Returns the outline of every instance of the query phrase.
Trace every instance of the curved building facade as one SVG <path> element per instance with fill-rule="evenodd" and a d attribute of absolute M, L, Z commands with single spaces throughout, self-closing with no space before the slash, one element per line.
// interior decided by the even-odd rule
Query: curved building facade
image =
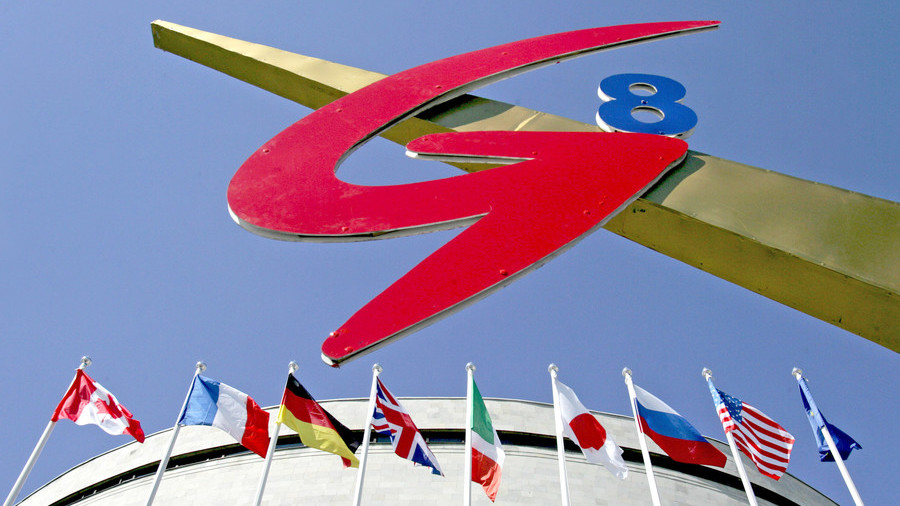
<path fill-rule="evenodd" d="M 378 439 L 371 443 L 362 504 L 383 505 L 459 505 L 464 487 L 464 450 L 465 398 L 405 398 L 401 401 L 425 435 L 446 476 L 437 476 L 396 456 L 387 438 Z M 169 465 L 157 494 L 156 505 L 213 505 L 252 504 L 263 466 L 263 459 L 240 446 L 227 434 L 209 426 L 182 427 Z M 519 400 L 485 399 L 507 455 L 496 505 L 544 505 L 560 503 L 560 490 L 552 405 Z M 171 436 L 171 429 L 150 435 L 143 445 L 132 442 L 100 455 L 73 468 L 40 488 L 19 503 L 24 506 L 68 505 L 115 506 L 145 505 L 154 474 Z M 284 426 L 271 467 L 263 501 L 265 505 L 313 504 L 319 506 L 352 504 L 357 469 L 344 469 L 340 457 L 303 446 L 294 432 Z M 633 421 L 627 416 L 594 413 L 623 450 L 630 476 L 619 482 L 601 466 L 588 464 L 576 446 L 567 446 L 567 469 L 570 499 L 572 505 L 647 505 L 651 500 Z M 670 505 L 742 505 L 747 500 L 726 444 L 711 441 L 730 457 L 725 469 L 675 463 L 648 439 L 661 501 Z M 760 505 L 837 504 L 787 473 L 778 482 L 759 475 L 749 460 L 747 468 Z M 353 430 L 362 431 L 366 418 L 367 399 L 321 401 L 332 414 Z M 473 504 L 491 504 L 478 485 L 473 483 Z"/>

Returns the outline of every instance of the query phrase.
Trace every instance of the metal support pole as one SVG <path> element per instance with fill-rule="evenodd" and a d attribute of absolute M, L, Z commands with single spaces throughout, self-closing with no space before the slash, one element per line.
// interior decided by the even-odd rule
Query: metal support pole
<path fill-rule="evenodd" d="M 750 506 L 758 506 L 753 490 L 745 469 L 733 436 L 730 430 L 725 432 L 726 438 L 730 448 L 736 466 L 747 496 Z M 707 368 L 703 368 L 702 374 L 712 388 L 715 389 L 712 379 L 712 371 Z M 718 417 L 718 408 L 717 415 Z"/>
<path fill-rule="evenodd" d="M 33 451 L 7 497 L 3 506 L 12 506 L 15 502 L 29 475 L 48 440 L 56 423 L 57 422 L 51 420 L 46 426 Z M 83 370 L 93 362 L 89 356 L 82 356 L 78 370 Z"/>
<path fill-rule="evenodd" d="M 621 371 L 629 392 L 631 408 L 632 408 L 634 419 L 649 485 L 652 501 L 654 506 L 660 506 L 660 500 L 648 449 L 645 438 L 639 419 L 636 401 L 636 394 L 633 386 L 632 377 L 632 371 L 626 367 Z"/>
<path fill-rule="evenodd" d="M 255 506 L 259 506 L 262 500 L 270 468 L 274 455 L 280 430 L 281 424 L 276 421 L 273 434 L 271 436 L 264 463 L 263 469 L 254 502 Z M 292 360 L 289 364 L 289 375 L 296 371 L 299 367 L 297 363 Z"/>
<path fill-rule="evenodd" d="M 197 376 L 208 368 L 204 362 L 200 361 L 196 363 L 195 372 L 192 379 L 187 393 L 175 423 L 170 441 L 165 454 L 158 467 L 150 493 L 145 506 L 151 506 L 155 498 L 158 488 L 174 447 L 181 426 L 179 422 L 186 408 L 189 399 Z"/>
<path fill-rule="evenodd" d="M 377 363 L 372 366 L 373 374 L 369 400 L 367 410 L 367 417 L 364 432 L 362 455 L 357 475 L 354 506 L 359 506 L 361 503 L 361 498 L 363 489 L 371 431 L 376 400 L 377 382 L 378 375 L 383 371 L 382 367 Z"/>
<path fill-rule="evenodd" d="M 547 367 L 551 377 L 552 394 L 554 407 L 558 459 L 559 475 L 561 491 L 561 501 L 563 506 L 569 506 L 570 502 L 565 461 L 565 453 L 563 433 L 563 424 L 561 410 L 559 403 L 559 394 L 557 384 L 558 368 L 555 364 L 551 364 Z"/>
<path fill-rule="evenodd" d="M 467 400 L 466 417 L 465 440 L 465 461 L 464 488 L 464 506 L 471 506 L 472 474 L 472 431 L 474 411 L 473 408 L 473 386 L 475 366 L 472 362 L 466 364 L 467 378 Z"/>
<path fill-rule="evenodd" d="M 826 425 L 823 425 L 819 428 L 830 450 L 836 464 L 853 499 L 856 506 L 863 506 L 863 502 L 855 485 L 831 435 Z M 792 373 L 799 383 L 802 378 L 802 370 L 798 368 L 794 368 Z"/>

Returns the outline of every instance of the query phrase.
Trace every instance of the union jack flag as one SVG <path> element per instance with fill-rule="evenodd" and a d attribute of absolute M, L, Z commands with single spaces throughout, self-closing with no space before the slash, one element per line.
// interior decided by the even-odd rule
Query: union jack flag
<path fill-rule="evenodd" d="M 725 432 L 731 432 L 738 448 L 754 462 L 760 473 L 773 479 L 778 480 L 786 470 L 795 438 L 775 421 L 756 408 L 715 388 L 710 380 L 709 387 Z"/>
<path fill-rule="evenodd" d="M 399 456 L 420 465 L 432 468 L 432 474 L 443 475 L 436 458 L 428 447 L 423 437 L 410 417 L 400 403 L 396 400 L 379 379 L 377 379 L 377 387 L 376 404 L 373 415 L 372 427 L 378 433 L 390 437 L 395 453 Z"/>

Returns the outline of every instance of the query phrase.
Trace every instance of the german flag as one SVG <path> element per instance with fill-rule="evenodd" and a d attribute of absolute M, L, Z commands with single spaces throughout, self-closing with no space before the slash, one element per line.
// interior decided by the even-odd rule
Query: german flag
<path fill-rule="evenodd" d="M 336 419 L 315 401 L 309 393 L 292 374 L 289 374 L 281 405 L 277 417 L 277 422 L 286 425 L 298 433 L 304 445 L 335 454 L 341 457 L 345 467 L 359 467 L 359 462 L 354 453 L 361 444 L 361 439 Z"/>

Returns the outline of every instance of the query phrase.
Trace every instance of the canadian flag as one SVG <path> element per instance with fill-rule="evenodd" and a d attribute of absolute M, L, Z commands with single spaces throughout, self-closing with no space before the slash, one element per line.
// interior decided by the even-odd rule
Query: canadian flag
<path fill-rule="evenodd" d="M 139 421 L 132 418 L 132 414 L 108 391 L 86 374 L 82 369 L 78 369 L 72 384 L 54 412 L 51 421 L 55 422 L 61 419 L 68 419 L 79 425 L 96 424 L 103 430 L 111 435 L 129 434 L 139 442 L 143 443 L 145 436 Z"/>
<path fill-rule="evenodd" d="M 622 457 L 623 451 L 607 433 L 603 426 L 599 422 L 581 403 L 573 390 L 564 384 L 556 380 L 559 404 L 557 408 L 562 421 L 563 434 L 578 445 L 589 462 L 603 465 L 614 475 L 620 479 L 626 479 L 628 470 Z"/>

